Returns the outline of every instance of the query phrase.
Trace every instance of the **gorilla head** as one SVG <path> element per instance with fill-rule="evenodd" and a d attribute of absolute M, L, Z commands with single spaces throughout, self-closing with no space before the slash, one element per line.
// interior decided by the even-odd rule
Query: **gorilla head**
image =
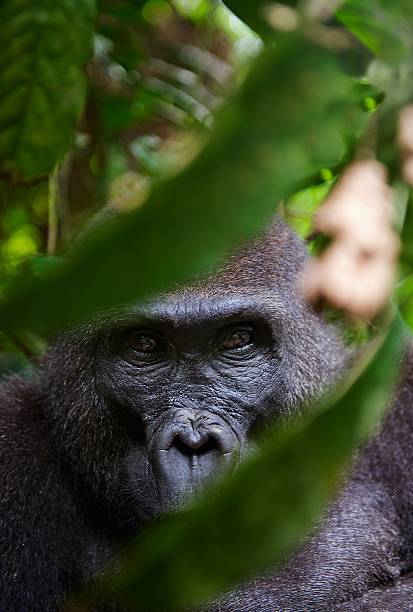
<path fill-rule="evenodd" d="M 297 411 L 335 379 L 342 368 L 345 352 L 335 331 L 310 310 L 300 296 L 296 286 L 299 271 L 305 259 L 305 247 L 281 221 L 276 221 L 262 239 L 240 251 L 210 277 L 169 293 L 142 306 L 127 308 L 65 335 L 48 354 L 43 365 L 43 394 L 53 439 L 66 472 L 87 497 L 90 509 L 106 515 L 117 526 L 134 525 L 172 507 L 223 470 L 233 469 L 249 449 L 256 431 L 270 422 L 284 418 Z M 130 281 L 140 283 L 138 269 L 136 278 Z"/>
<path fill-rule="evenodd" d="M 141 305 L 129 306 L 65 333 L 48 352 L 32 380 L 13 378 L 0 387 L 0 558 L 0 610 L 61 611 L 68 596 L 90 585 L 91 579 L 117 559 L 132 535 L 150 519 L 177 507 L 221 473 L 235 468 L 255 442 L 257 432 L 272 422 L 282 422 L 296 414 L 341 377 L 348 357 L 337 329 L 330 326 L 304 302 L 296 285 L 306 254 L 304 246 L 281 221 L 276 221 L 261 239 L 239 251 L 211 275 Z M 210 611 L 339 610 L 338 604 L 351 601 L 343 610 L 385 609 L 408 610 L 413 598 L 413 573 L 392 589 L 383 589 L 412 568 L 413 446 L 413 400 L 412 351 L 406 358 L 404 373 L 387 419 L 375 437 L 358 453 L 343 487 L 320 526 L 281 569 L 259 577 L 211 603 Z M 105 603 L 96 609 L 125 610 Z"/>

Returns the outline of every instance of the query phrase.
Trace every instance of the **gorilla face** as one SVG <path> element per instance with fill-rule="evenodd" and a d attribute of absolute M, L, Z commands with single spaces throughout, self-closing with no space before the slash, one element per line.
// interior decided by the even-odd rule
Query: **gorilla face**
<path fill-rule="evenodd" d="M 306 256 L 304 247 L 284 224 L 277 221 L 265 236 L 236 255 L 210 276 L 168 294 L 147 305 L 127 308 L 120 313 L 112 313 L 63 335 L 45 357 L 41 375 L 44 410 L 53 442 L 66 473 L 87 498 L 92 512 L 105 518 L 115 529 L 149 519 L 182 503 L 219 475 L 235 468 L 254 443 L 255 433 L 268 424 L 295 414 L 341 376 L 346 354 L 336 329 L 328 325 L 307 306 L 296 287 L 298 275 Z"/>
<path fill-rule="evenodd" d="M 159 301 L 137 312 L 124 315 L 100 341 L 98 370 L 102 391 L 114 409 L 123 416 L 125 427 L 136 430 L 135 443 L 128 450 L 125 466 L 129 492 L 140 507 L 148 502 L 148 483 L 159 511 L 175 505 L 184 497 L 191 496 L 218 474 L 234 468 L 247 450 L 252 429 L 277 402 L 277 391 L 280 384 L 279 369 L 282 358 L 278 320 L 253 298 L 241 297 L 207 299 L 194 293 Z M 147 481 L 142 499 L 142 475 Z"/>

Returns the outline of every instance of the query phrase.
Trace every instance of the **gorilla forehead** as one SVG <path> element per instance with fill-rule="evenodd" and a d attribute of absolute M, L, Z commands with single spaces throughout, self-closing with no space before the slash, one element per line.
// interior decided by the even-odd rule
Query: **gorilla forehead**
<path fill-rule="evenodd" d="M 231 321 L 245 319 L 261 321 L 267 323 L 272 320 L 276 323 L 281 317 L 282 300 L 273 292 L 250 296 L 242 292 L 231 292 L 226 295 L 218 296 L 209 296 L 195 288 L 191 289 L 187 288 L 177 293 L 171 293 L 145 304 L 138 305 L 123 313 L 119 320 L 120 324 L 140 324 L 160 326 L 167 328 L 184 330 L 196 328 L 201 325 L 221 325 Z"/>

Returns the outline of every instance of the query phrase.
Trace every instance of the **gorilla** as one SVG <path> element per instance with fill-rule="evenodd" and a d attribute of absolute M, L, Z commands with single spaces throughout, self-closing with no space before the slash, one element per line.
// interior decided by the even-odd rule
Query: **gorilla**
<path fill-rule="evenodd" d="M 336 326 L 329 324 L 302 299 L 296 283 L 307 256 L 305 246 L 281 220 L 274 221 L 260 238 L 240 248 L 206 278 L 200 278 L 144 303 L 105 313 L 73 330 L 65 330 L 42 358 L 33 376 L 9 378 L 1 387 L 0 434 L 0 610 L 6 612 L 53 612 L 63 610 L 70 595 L 85 586 L 119 555 L 126 543 L 152 519 L 182 504 L 225 470 L 233 470 L 255 444 L 257 433 L 268 424 L 283 424 L 340 381 L 351 357 Z M 357 452 L 342 489 L 315 532 L 282 568 L 256 578 L 205 606 L 212 612 L 317 611 L 413 610 L 413 581 L 410 576 L 413 547 L 413 407 L 411 354 L 407 349 L 393 406 L 376 436 Z M 123 605 L 103 601 L 94 610 L 124 610 Z"/>

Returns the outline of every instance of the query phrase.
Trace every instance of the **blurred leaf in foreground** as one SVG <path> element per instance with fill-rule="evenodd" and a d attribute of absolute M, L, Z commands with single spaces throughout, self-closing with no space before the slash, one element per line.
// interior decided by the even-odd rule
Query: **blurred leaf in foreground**
<path fill-rule="evenodd" d="M 41 282 L 19 283 L 10 292 L 10 299 L 0 307 L 0 318 L 3 326 L 23 326 L 38 329 L 54 328 L 80 319 L 98 310 L 152 294 L 194 273 L 205 271 L 231 246 L 260 229 L 267 218 L 275 212 L 277 202 L 302 186 L 323 167 L 333 167 L 346 152 L 348 142 L 360 128 L 363 116 L 352 82 L 340 69 L 333 54 L 296 34 L 279 38 L 277 47 L 270 46 L 258 57 L 241 91 L 223 111 L 217 121 L 212 137 L 198 158 L 180 174 L 156 185 L 146 203 L 133 213 L 123 215 L 100 229 L 90 242 L 84 241 L 82 247 L 61 269 Z"/>
<path fill-rule="evenodd" d="M 400 319 L 396 319 L 375 355 L 356 381 L 335 403 L 319 408 L 305 421 L 267 440 L 265 446 L 208 499 L 200 503 L 192 510 L 179 513 L 150 528 L 131 550 L 120 578 L 115 579 L 115 588 L 133 604 L 150 609 L 182 607 L 201 601 L 227 588 L 244 577 L 283 560 L 320 514 L 322 507 L 336 488 L 353 448 L 370 434 L 386 408 L 399 364 L 406 331 Z"/>

